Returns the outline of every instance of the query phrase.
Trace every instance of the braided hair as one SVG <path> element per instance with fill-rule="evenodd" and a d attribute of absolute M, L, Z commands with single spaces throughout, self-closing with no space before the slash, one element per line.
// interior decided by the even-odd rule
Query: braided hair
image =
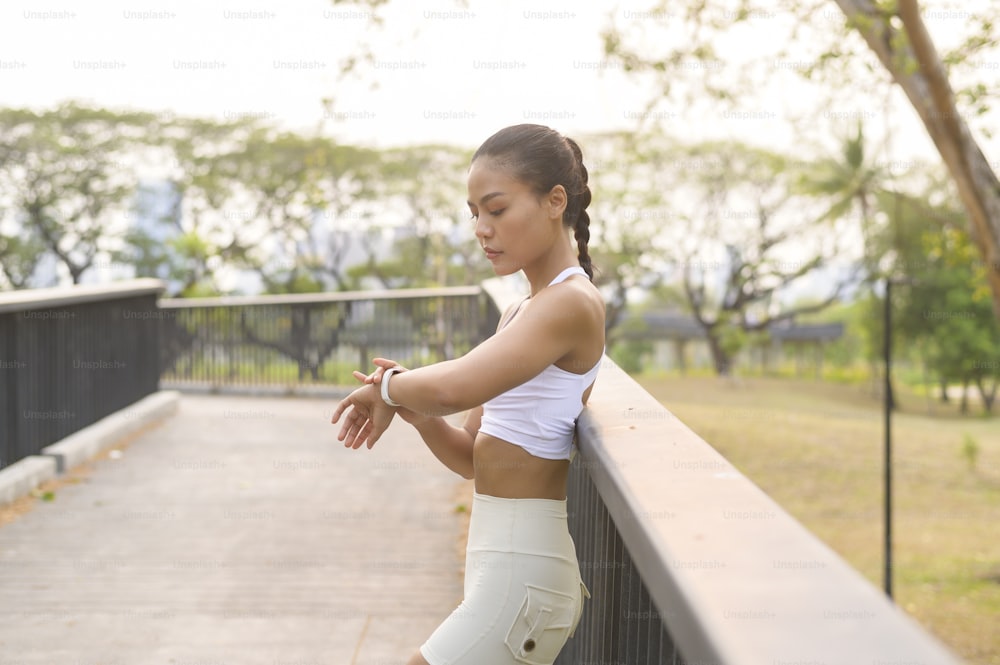
<path fill-rule="evenodd" d="M 590 237 L 590 218 L 586 210 L 591 201 L 591 192 L 588 185 L 588 172 L 583 163 L 582 151 L 574 140 L 563 136 L 551 128 L 534 124 L 521 124 L 502 129 L 484 142 L 471 158 L 473 162 L 480 157 L 487 157 L 499 166 L 509 171 L 516 179 L 528 184 L 537 195 L 542 196 L 561 184 L 567 192 L 567 204 L 563 216 L 564 226 L 573 229 L 578 248 L 578 258 L 580 265 L 592 281 L 595 274 L 588 248 Z"/>

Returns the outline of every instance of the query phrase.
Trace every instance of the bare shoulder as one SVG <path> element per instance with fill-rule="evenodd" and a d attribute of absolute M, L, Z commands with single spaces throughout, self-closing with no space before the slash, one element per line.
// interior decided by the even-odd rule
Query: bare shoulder
<path fill-rule="evenodd" d="M 570 326 L 578 331 L 583 330 L 600 330 L 603 334 L 605 317 L 605 303 L 603 297 L 597 287 L 587 279 L 574 277 L 542 290 L 535 299 L 536 315 L 542 314 L 553 317 L 559 323 Z"/>

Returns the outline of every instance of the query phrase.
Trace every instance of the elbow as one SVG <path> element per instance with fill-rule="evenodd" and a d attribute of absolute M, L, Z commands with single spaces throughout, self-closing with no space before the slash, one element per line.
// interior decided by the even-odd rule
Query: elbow
<path fill-rule="evenodd" d="M 460 391 L 456 390 L 454 386 L 441 386 L 433 391 L 432 396 L 434 415 L 443 416 L 458 413 L 468 408 Z"/>

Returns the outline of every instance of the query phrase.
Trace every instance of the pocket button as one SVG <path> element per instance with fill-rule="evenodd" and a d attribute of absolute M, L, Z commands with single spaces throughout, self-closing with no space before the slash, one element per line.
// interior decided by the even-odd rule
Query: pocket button
<path fill-rule="evenodd" d="M 534 639 L 529 639 L 524 642 L 523 648 L 525 652 L 529 652 L 533 651 L 536 645 Z"/>

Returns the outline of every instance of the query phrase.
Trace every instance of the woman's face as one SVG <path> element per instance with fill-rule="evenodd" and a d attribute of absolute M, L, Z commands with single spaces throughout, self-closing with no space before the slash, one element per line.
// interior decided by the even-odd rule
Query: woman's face
<path fill-rule="evenodd" d="M 558 185 L 547 195 L 539 198 L 528 185 L 512 178 L 504 169 L 497 168 L 487 159 L 477 159 L 470 167 L 468 182 L 468 202 L 471 213 L 476 222 L 475 234 L 498 276 L 512 274 L 539 259 L 560 239 L 562 231 L 562 212 L 565 207 L 564 189 Z"/>

